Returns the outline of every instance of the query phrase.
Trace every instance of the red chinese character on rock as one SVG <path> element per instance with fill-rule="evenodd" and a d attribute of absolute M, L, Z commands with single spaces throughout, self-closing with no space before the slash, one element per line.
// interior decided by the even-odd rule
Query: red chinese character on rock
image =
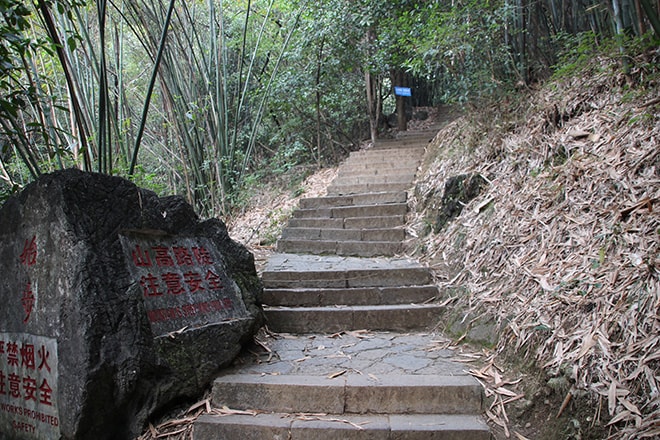
<path fill-rule="evenodd" d="M 22 362 L 21 363 L 23 367 L 34 370 L 36 368 L 35 361 L 35 353 L 33 344 L 23 344 L 20 350 L 21 358 Z"/>
<path fill-rule="evenodd" d="M 30 266 L 36 264 L 37 253 L 36 236 L 34 236 L 30 239 L 26 239 L 24 247 L 22 252 L 19 258 L 21 263 L 25 265 Z"/>
<path fill-rule="evenodd" d="M 43 345 L 42 345 L 38 353 L 40 359 L 40 363 L 38 369 L 41 370 L 44 368 L 50 373 L 51 371 L 48 361 L 50 354 L 46 349 L 47 348 Z"/>
<path fill-rule="evenodd" d="M 39 388 L 40 394 L 40 398 L 39 402 L 42 404 L 52 406 L 52 389 L 48 384 L 46 379 L 44 379 L 40 387 Z"/>
<path fill-rule="evenodd" d="M 188 272 L 183 274 L 184 278 L 184 281 L 188 286 L 190 293 L 194 293 L 200 291 L 205 290 L 202 285 L 202 281 L 201 274 L 194 272 Z"/>
<path fill-rule="evenodd" d="M 151 259 L 149 254 L 146 250 L 142 250 L 140 246 L 136 245 L 135 249 L 132 253 L 132 258 L 135 265 L 139 267 L 151 267 L 152 265 Z"/>
<path fill-rule="evenodd" d="M 220 276 L 214 273 L 213 271 L 209 270 L 207 273 L 205 278 L 208 282 L 208 286 L 210 290 L 219 290 L 223 288 L 222 282 Z"/>
<path fill-rule="evenodd" d="M 31 282 L 28 282 L 21 299 L 22 304 L 26 315 L 22 322 L 26 323 L 29 319 L 35 303 L 35 297 L 31 286 Z"/>
<path fill-rule="evenodd" d="M 0 395 L 5 395 L 7 394 L 6 390 L 6 386 L 5 379 L 6 381 L 6 376 L 3 371 L 0 370 Z"/>
<path fill-rule="evenodd" d="M 182 285 L 181 280 L 181 275 L 177 273 L 168 272 L 163 274 L 162 275 L 162 279 L 166 285 L 168 294 L 178 295 L 186 292 Z"/>
<path fill-rule="evenodd" d="M 153 246 L 152 249 L 155 253 L 155 260 L 157 265 L 161 267 L 171 267 L 175 266 L 174 261 L 169 253 L 169 248 L 164 246 Z"/>
<path fill-rule="evenodd" d="M 161 296 L 163 293 L 158 290 L 159 288 L 158 279 L 150 273 L 141 277 L 140 282 L 143 289 L 144 296 L 151 297 L 157 296 Z"/>
<path fill-rule="evenodd" d="M 8 366 L 13 366 L 18 367 L 19 365 L 18 350 L 18 343 L 8 342 L 7 345 L 7 362 Z"/>
<path fill-rule="evenodd" d="M 193 266 L 194 264 L 192 256 L 188 248 L 177 246 L 173 246 L 172 249 L 177 265 L 182 266 Z"/>
<path fill-rule="evenodd" d="M 9 394 L 11 397 L 18 398 L 21 396 L 20 391 L 21 378 L 16 374 L 15 373 L 11 373 L 8 377 L 9 385 Z"/>
<path fill-rule="evenodd" d="M 36 401 L 37 381 L 29 376 L 23 379 L 24 397 L 25 400 L 32 400 Z"/>
<path fill-rule="evenodd" d="M 207 249 L 203 247 L 193 247 L 192 250 L 193 254 L 200 265 L 212 265 L 213 261 L 211 256 Z"/>

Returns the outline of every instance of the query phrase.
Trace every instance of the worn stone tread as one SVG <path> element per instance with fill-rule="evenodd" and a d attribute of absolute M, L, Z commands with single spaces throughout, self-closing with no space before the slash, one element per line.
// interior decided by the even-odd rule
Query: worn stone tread
<path fill-rule="evenodd" d="M 339 306 L 307 307 L 264 307 L 265 318 L 269 329 L 276 332 L 297 333 L 313 332 L 328 333 L 362 329 L 374 330 L 405 331 L 424 329 L 436 326 L 445 308 L 438 304 L 431 303 L 427 304 L 402 304 Z"/>
<path fill-rule="evenodd" d="M 393 203 L 407 203 L 407 193 L 404 191 L 397 192 L 383 192 L 358 194 L 347 196 L 334 196 L 316 197 L 301 199 L 300 204 L 300 208 L 307 209 L 325 207 L 354 206 Z"/>
<path fill-rule="evenodd" d="M 482 409 L 482 387 L 474 378 L 466 374 L 455 376 L 431 375 L 382 375 L 375 378 L 358 374 L 346 374 L 335 376 L 231 374 L 219 377 L 214 381 L 211 397 L 213 404 L 218 407 L 226 406 L 241 410 L 258 409 L 264 411 L 289 412 L 317 412 L 339 414 L 360 414 L 365 413 L 386 414 L 479 414 Z"/>
<path fill-rule="evenodd" d="M 487 440 L 491 438 L 487 425 L 479 417 L 472 415 L 391 415 L 303 414 L 275 413 L 262 413 L 254 415 L 227 415 L 221 416 L 203 415 L 195 423 L 195 440 L 233 440 L 237 439 L 268 440 L 278 439 L 287 440 L 443 440 Z"/>
<path fill-rule="evenodd" d="M 351 305 L 424 303 L 436 299 L 438 295 L 438 288 L 434 285 L 421 286 L 374 287 L 360 288 L 315 288 L 265 289 L 260 297 L 262 304 L 274 306 L 306 306 Z"/>
<path fill-rule="evenodd" d="M 404 247 L 402 241 L 362 240 L 333 240 L 284 238 L 277 241 L 277 250 L 281 252 L 322 255 L 327 254 L 347 256 L 365 257 L 386 256 L 392 256 L 403 253 Z"/>
<path fill-rule="evenodd" d="M 372 191 L 376 192 L 399 191 L 408 191 L 412 186 L 412 182 L 402 183 L 378 183 L 370 184 L 372 183 L 358 184 L 332 184 L 328 187 L 327 191 L 329 195 L 346 195 L 362 193 Z"/>
<path fill-rule="evenodd" d="M 292 227 L 287 227 L 282 230 L 281 240 L 293 239 L 312 240 L 354 241 L 403 241 L 406 237 L 406 233 L 404 227 L 361 229 L 355 228 L 351 229 L 337 228 Z"/>
<path fill-rule="evenodd" d="M 288 223 L 287 227 L 306 227 L 317 228 L 340 229 L 379 229 L 393 227 L 402 227 L 405 223 L 405 215 L 400 215 L 386 216 L 335 218 L 320 218 L 316 217 L 304 218 L 291 218 Z"/>

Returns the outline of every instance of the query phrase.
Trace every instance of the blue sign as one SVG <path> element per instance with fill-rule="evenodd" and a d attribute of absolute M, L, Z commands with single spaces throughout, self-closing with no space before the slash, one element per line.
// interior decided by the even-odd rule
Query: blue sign
<path fill-rule="evenodd" d="M 412 96 L 411 93 L 411 89 L 408 87 L 394 87 L 395 95 L 400 96 L 408 97 Z"/>

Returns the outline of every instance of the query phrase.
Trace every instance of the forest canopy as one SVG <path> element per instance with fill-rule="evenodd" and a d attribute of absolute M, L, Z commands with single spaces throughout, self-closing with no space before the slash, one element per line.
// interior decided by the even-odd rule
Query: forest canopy
<path fill-rule="evenodd" d="M 629 53 L 657 45 L 660 32 L 658 0 L 538 0 L 390 1 L 358 0 L 194 0 L 37 1 L 0 0 L 0 201 L 43 173 L 69 167 L 123 176 L 160 193 L 182 193 L 203 216 L 227 215 L 242 202 L 240 193 L 265 177 L 335 163 L 364 141 L 388 129 L 386 115 L 397 113 L 399 130 L 405 129 L 405 105 L 417 107 L 504 99 L 554 74 L 570 75 L 585 59 L 602 50 L 617 54 L 625 70 Z M 410 86 L 414 95 L 408 102 L 394 97 L 393 86 Z"/>

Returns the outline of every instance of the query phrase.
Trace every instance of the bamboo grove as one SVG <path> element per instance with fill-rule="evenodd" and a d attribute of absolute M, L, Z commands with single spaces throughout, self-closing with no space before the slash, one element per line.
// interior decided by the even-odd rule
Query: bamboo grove
<path fill-rule="evenodd" d="M 268 175 L 286 173 L 297 167 L 319 167 L 337 160 L 365 139 L 382 129 L 383 114 L 396 110 L 391 86 L 407 84 L 415 87 L 415 106 L 500 98 L 579 61 L 580 56 L 610 46 L 625 66 L 627 51 L 657 45 L 660 33 L 659 0 L 467 0 L 461 1 L 285 0 L 99 0 L 91 3 L 84 0 L 0 0 L 0 201 L 43 173 L 69 167 L 123 176 L 159 192 L 183 194 L 205 216 L 228 215 L 240 202 L 241 191 Z"/>

